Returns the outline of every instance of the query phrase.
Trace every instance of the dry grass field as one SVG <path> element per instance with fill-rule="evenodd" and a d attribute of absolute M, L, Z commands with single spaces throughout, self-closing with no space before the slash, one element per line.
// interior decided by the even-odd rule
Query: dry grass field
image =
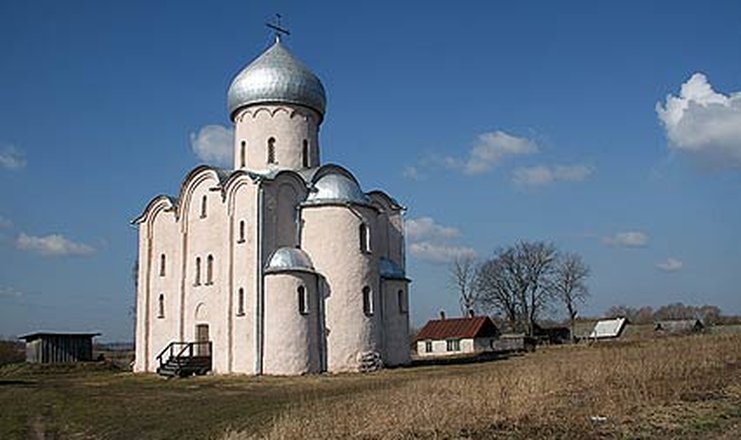
<path fill-rule="evenodd" d="M 10 366 L 0 369 L 0 439 L 28 438 L 123 439 L 203 438 L 220 440 L 353 438 L 358 439 L 621 438 L 741 439 L 741 334 L 716 334 L 600 344 L 551 347 L 520 357 L 474 364 L 419 367 L 384 371 L 367 375 L 318 376 L 291 378 L 206 377 L 183 380 L 172 380 L 115 372 L 100 366 L 93 368 L 44 369 Z"/>

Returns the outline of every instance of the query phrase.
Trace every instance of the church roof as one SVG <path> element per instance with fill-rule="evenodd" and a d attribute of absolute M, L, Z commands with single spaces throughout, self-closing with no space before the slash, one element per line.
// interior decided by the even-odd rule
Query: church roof
<path fill-rule="evenodd" d="M 266 272 L 288 271 L 292 270 L 307 271 L 314 272 L 314 266 L 309 256 L 302 250 L 298 248 L 283 247 L 276 250 L 271 257 L 266 268 Z"/>
<path fill-rule="evenodd" d="M 392 279 L 407 280 L 406 275 L 404 269 L 397 264 L 393 261 L 382 256 L 379 260 L 379 272 L 382 278 L 388 279 Z"/>
<path fill-rule="evenodd" d="M 325 112 L 326 98 L 324 87 L 318 77 L 282 45 L 280 41 L 276 42 L 241 71 L 233 80 L 228 91 L 228 109 L 231 117 L 239 109 L 249 105 L 261 103 L 285 103 L 296 104 L 311 108 L 323 116 Z"/>

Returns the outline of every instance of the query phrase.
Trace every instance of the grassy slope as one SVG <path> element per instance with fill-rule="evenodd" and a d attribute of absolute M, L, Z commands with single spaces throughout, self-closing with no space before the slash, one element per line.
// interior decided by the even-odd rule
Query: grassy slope
<path fill-rule="evenodd" d="M 402 369 L 367 375 L 320 376 L 289 378 L 209 377 L 167 381 L 153 376 L 117 372 L 102 366 L 43 368 L 10 365 L 0 369 L 0 439 L 31 438 L 42 433 L 53 433 L 62 438 L 150 439 L 173 438 L 185 439 L 218 438 L 229 428 L 233 439 L 249 438 L 257 432 L 272 438 L 345 438 L 362 432 L 362 438 L 454 438 L 533 437 L 715 438 L 723 432 L 741 434 L 741 336 L 712 335 L 632 343 L 552 348 L 524 357 L 478 364 Z M 589 422 L 588 415 L 607 415 L 607 422 L 595 424 Z"/>

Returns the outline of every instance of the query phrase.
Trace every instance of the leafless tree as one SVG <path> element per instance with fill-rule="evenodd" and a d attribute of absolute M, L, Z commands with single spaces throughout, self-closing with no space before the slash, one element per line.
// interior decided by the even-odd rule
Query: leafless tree
<path fill-rule="evenodd" d="M 480 294 L 482 306 L 501 315 L 513 331 L 519 329 L 520 308 L 519 301 L 522 296 L 521 291 L 525 290 L 525 280 L 516 261 L 514 249 L 510 248 L 503 248 L 495 251 L 495 257 L 484 262 L 479 268 L 476 280 L 477 290 Z"/>
<path fill-rule="evenodd" d="M 533 335 L 535 321 L 547 306 L 553 296 L 548 288 L 553 273 L 555 260 L 557 255 L 556 249 L 552 244 L 541 242 L 529 242 L 521 241 L 510 247 L 497 249 L 493 258 L 482 264 L 477 275 L 477 291 L 481 292 L 481 302 L 493 310 L 503 315 L 513 329 L 522 330 Z"/>
<path fill-rule="evenodd" d="M 569 253 L 559 256 L 556 261 L 551 286 L 552 291 L 556 298 L 561 301 L 566 308 L 568 315 L 571 333 L 573 338 L 574 332 L 574 323 L 578 313 L 577 309 L 577 305 L 584 302 L 589 295 L 588 288 L 586 284 L 586 280 L 590 272 L 589 268 L 578 254 Z"/>
<path fill-rule="evenodd" d="M 470 313 L 475 312 L 479 307 L 479 296 L 477 291 L 475 282 L 477 271 L 475 259 L 471 256 L 462 256 L 454 259 L 451 265 L 450 272 L 450 281 L 455 292 L 458 297 L 460 307 L 462 315 L 466 316 Z"/>

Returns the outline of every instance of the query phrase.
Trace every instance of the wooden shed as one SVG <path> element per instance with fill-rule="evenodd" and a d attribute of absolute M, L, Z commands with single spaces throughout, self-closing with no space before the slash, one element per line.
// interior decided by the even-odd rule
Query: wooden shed
<path fill-rule="evenodd" d="M 36 332 L 18 337 L 26 342 L 26 362 L 47 364 L 58 363 L 68 363 L 88 361 L 93 361 L 93 345 L 92 341 L 93 337 L 101 335 L 98 333 L 72 333 L 50 332 Z"/>

